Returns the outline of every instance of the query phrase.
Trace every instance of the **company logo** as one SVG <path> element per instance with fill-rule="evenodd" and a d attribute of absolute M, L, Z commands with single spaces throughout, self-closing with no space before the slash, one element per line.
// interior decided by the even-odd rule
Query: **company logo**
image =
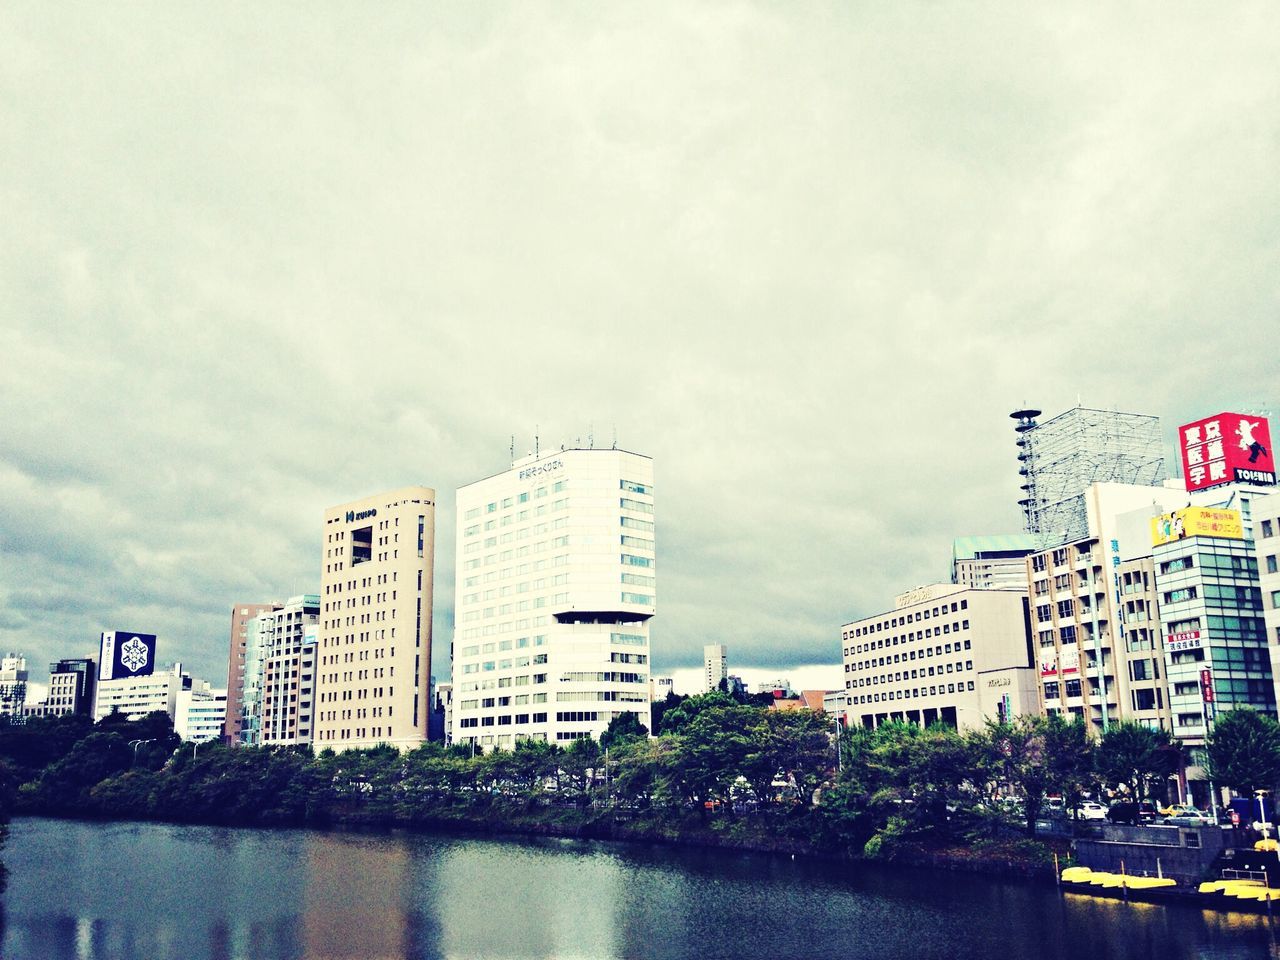
<path fill-rule="evenodd" d="M 346 521 L 351 522 L 372 517 L 376 517 L 377 513 L 376 509 L 370 509 L 359 512 L 353 511 L 348 511 L 346 515 Z"/>
<path fill-rule="evenodd" d="M 1192 491 L 1235 481 L 1244 481 L 1270 485 L 1275 483 L 1275 467 L 1267 418 L 1225 413 L 1181 426 L 1179 433 L 1182 459 L 1186 488 Z"/>
<path fill-rule="evenodd" d="M 527 468 L 521 471 L 519 475 L 519 479 L 523 480 L 558 470 L 563 468 L 563 463 L 559 459 Z"/>
<path fill-rule="evenodd" d="M 134 636 L 123 643 L 120 648 L 120 663 L 132 673 L 136 673 L 141 670 L 147 665 L 149 658 L 149 651 L 147 646 L 139 637 Z"/>

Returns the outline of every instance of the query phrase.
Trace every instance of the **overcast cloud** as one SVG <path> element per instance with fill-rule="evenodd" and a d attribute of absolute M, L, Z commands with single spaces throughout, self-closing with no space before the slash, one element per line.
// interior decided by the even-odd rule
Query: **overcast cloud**
<path fill-rule="evenodd" d="M 1016 465 L 1008 412 L 1025 402 L 1055 414 L 1077 402 L 1160 415 L 1166 427 L 1224 409 L 1275 409 L 1280 206 L 1280 38 L 1273 5 L 691 4 L 6 5 L 0 16 L 0 647 L 26 653 L 39 680 L 50 657 L 94 654 L 101 629 L 151 630 L 161 636 L 160 656 L 223 683 L 231 605 L 317 590 L 324 507 L 419 481 L 439 491 L 434 674 L 447 678 L 453 595 L 453 489 L 506 467 L 509 448 L 593 439 L 655 457 L 661 570 L 653 646 L 655 673 L 696 665 L 704 642 L 727 642 L 732 666 L 775 672 L 838 660 L 840 623 L 884 608 L 901 589 L 946 577 L 953 536 L 1018 530 Z"/>

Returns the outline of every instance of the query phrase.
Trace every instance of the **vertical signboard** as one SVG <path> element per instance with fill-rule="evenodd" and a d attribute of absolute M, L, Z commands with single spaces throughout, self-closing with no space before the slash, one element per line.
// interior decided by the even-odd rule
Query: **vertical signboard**
<path fill-rule="evenodd" d="M 1223 413 L 1179 427 L 1179 447 L 1187 491 L 1194 491 L 1232 482 L 1245 482 L 1267 485 L 1276 484 L 1275 464 L 1267 418 L 1233 413 Z"/>
<path fill-rule="evenodd" d="M 1200 679 L 1202 699 L 1205 704 L 1213 704 L 1215 699 L 1211 670 L 1208 668 L 1203 668 L 1200 672 Z"/>
<path fill-rule="evenodd" d="M 155 635 L 123 631 L 106 631 L 101 636 L 99 680 L 109 680 L 151 675 L 154 671 L 156 640 Z"/>

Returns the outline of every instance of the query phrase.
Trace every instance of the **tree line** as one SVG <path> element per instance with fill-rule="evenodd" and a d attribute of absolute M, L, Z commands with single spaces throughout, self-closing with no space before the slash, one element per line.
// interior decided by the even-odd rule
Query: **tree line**
<path fill-rule="evenodd" d="M 490 754 L 430 743 L 404 754 L 390 747 L 313 755 L 309 748 L 249 748 L 180 742 L 164 712 L 133 721 L 111 716 L 95 725 L 83 718 L 32 719 L 24 726 L 0 724 L 0 802 L 21 813 L 267 826 L 363 823 L 557 831 L 715 842 L 860 856 L 886 856 L 915 847 L 1018 848 L 1033 857 L 1046 855 L 1032 840 L 1047 797 L 1060 795 L 1071 810 L 1083 797 L 1118 790 L 1134 798 L 1161 797 L 1183 758 L 1166 733 L 1123 722 L 1094 740 L 1079 719 L 1028 717 L 963 733 L 938 725 L 926 729 L 898 722 L 840 731 L 824 715 L 805 710 L 771 710 L 715 692 L 656 704 L 657 736 L 650 734 L 631 713 L 623 716 L 600 738 L 557 744 L 529 740 Z M 1221 714 L 1206 752 L 1209 769 L 1218 782 L 1244 794 L 1280 781 L 1280 724 L 1267 715 L 1243 710 Z"/>

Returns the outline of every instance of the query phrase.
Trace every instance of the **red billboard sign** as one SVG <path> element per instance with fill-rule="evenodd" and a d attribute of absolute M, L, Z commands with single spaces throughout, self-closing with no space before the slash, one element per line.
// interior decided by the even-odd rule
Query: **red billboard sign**
<path fill-rule="evenodd" d="M 1211 670 L 1206 668 L 1200 671 L 1200 680 L 1203 703 L 1211 704 L 1215 701 Z"/>
<path fill-rule="evenodd" d="M 1233 482 L 1245 482 L 1274 485 L 1277 481 L 1268 418 L 1241 414 L 1223 413 L 1182 426 L 1179 430 L 1179 444 L 1186 487 L 1189 492 Z"/>

